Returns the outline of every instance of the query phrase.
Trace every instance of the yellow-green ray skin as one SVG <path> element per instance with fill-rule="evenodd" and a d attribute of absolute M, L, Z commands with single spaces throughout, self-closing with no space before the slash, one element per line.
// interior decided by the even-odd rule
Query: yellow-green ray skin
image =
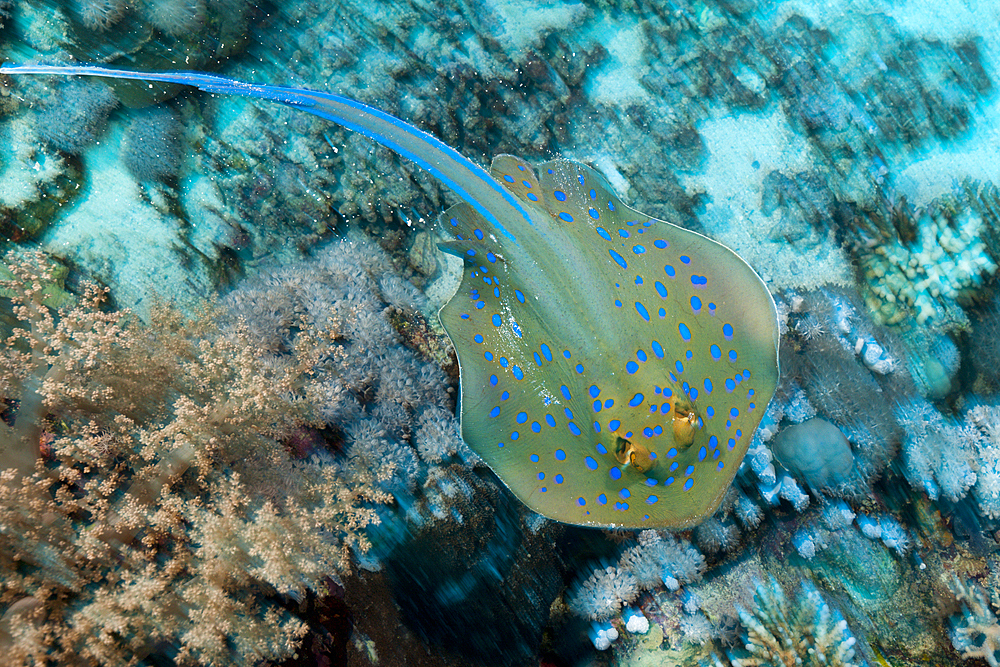
<path fill-rule="evenodd" d="M 599 173 L 581 164 L 559 160 L 535 167 L 513 156 L 499 156 L 491 167 L 492 176 L 518 198 L 532 222 L 504 221 L 516 244 L 490 231 L 488 223 L 471 207 L 462 203 L 443 214 L 443 226 L 457 237 L 444 247 L 466 259 L 466 270 L 460 290 L 441 311 L 441 319 L 457 350 L 461 371 L 461 418 L 463 438 L 525 504 L 544 516 L 568 523 L 599 526 L 683 528 L 698 523 L 716 509 L 730 485 L 777 384 L 777 320 L 773 300 L 757 274 L 730 249 L 699 234 L 639 213 L 623 204 Z"/>

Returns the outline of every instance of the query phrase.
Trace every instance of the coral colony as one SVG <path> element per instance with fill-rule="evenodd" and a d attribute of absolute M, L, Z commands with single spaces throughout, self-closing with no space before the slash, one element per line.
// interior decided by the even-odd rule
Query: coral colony
<path fill-rule="evenodd" d="M 0 274 L 0 470 L 0 649 L 9 665 L 139 665 L 298 664 L 819 666 L 1000 664 L 1000 303 L 995 284 L 1000 248 L 995 99 L 1000 53 L 993 3 L 869 3 L 861 14 L 853 3 L 645 2 L 288 2 L 265 7 L 239 0 L 0 2 L 0 228 L 8 241 Z"/>

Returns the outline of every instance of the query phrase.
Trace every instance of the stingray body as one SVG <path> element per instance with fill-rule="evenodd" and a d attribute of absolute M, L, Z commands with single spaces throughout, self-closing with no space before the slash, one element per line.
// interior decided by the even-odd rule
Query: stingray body
<path fill-rule="evenodd" d="M 576 162 L 557 160 L 534 166 L 514 156 L 499 155 L 488 172 L 430 135 L 379 110 L 338 95 L 293 88 L 245 83 L 196 72 L 143 73 L 82 66 L 28 66 L 0 67 L 3 73 L 85 75 L 187 84 L 209 92 L 268 99 L 307 111 L 359 132 L 417 162 L 464 200 L 442 215 L 442 226 L 451 236 L 441 247 L 465 260 L 465 274 L 459 292 L 441 309 L 440 318 L 456 349 L 461 369 L 461 423 L 464 440 L 523 502 L 542 515 L 576 525 L 686 528 L 716 510 L 732 480 L 778 382 L 777 325 L 774 303 L 758 275 L 730 249 L 699 234 L 637 212 L 622 203 L 599 172 Z"/>

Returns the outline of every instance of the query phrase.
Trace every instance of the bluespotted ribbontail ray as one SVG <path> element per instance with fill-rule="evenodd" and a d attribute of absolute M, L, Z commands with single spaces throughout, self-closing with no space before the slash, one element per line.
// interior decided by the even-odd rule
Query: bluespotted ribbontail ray
<path fill-rule="evenodd" d="M 366 135 L 426 169 L 465 201 L 442 214 L 443 227 L 454 236 L 441 246 L 466 260 L 461 288 L 441 310 L 440 318 L 458 353 L 461 379 L 461 427 L 464 440 L 526 505 L 549 518 L 581 525 L 678 528 L 696 524 L 716 509 L 730 485 L 777 384 L 777 320 L 773 300 L 758 275 L 730 249 L 699 234 L 639 213 L 622 203 L 599 173 L 574 161 L 556 160 L 535 167 L 515 156 L 497 156 L 489 173 L 429 134 L 374 108 L 334 94 L 242 82 L 195 72 L 142 73 L 89 66 L 4 65 L 0 71 L 9 74 L 89 75 L 190 85 L 208 92 L 267 99 L 296 107 Z"/>

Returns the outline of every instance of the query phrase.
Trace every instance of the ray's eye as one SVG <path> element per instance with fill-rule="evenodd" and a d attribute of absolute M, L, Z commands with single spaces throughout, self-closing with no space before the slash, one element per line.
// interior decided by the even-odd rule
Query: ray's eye
<path fill-rule="evenodd" d="M 687 405 L 683 405 L 679 402 L 675 406 L 673 413 L 673 421 L 672 425 L 674 440 L 678 449 L 682 450 L 690 446 L 693 442 L 696 434 L 702 423 L 700 418 L 693 408 L 693 406 Z"/>
<path fill-rule="evenodd" d="M 703 421 L 693 402 L 680 391 L 674 390 L 669 395 L 664 412 L 670 416 L 671 423 L 674 440 L 674 445 L 680 452 L 692 445 L 697 431 L 701 428 Z"/>
<path fill-rule="evenodd" d="M 623 438 L 619 436 L 616 441 L 615 450 L 615 457 L 621 465 L 631 467 L 640 473 L 645 474 L 649 473 L 658 463 L 657 457 L 646 447 L 642 445 Z"/>

